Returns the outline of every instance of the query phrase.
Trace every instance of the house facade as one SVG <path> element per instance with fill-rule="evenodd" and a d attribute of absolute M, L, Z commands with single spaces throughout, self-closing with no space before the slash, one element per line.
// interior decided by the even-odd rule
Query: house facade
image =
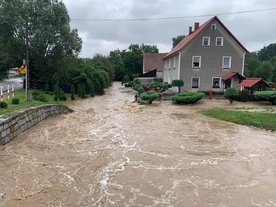
<path fill-rule="evenodd" d="M 198 22 L 194 24 L 194 31 L 190 26 L 188 35 L 166 55 L 163 57 L 163 81 L 170 83 L 175 79 L 182 79 L 184 82 L 184 86 L 180 90 L 199 91 L 207 91 L 211 90 L 219 92 L 223 92 L 228 87 L 235 87 L 240 90 L 239 83 L 243 80 L 245 55 L 248 51 L 226 27 L 219 19 L 215 16 L 200 26 Z"/>

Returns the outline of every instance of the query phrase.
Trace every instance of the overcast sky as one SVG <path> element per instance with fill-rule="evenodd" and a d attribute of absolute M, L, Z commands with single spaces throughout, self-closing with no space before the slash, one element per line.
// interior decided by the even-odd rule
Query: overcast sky
<path fill-rule="evenodd" d="M 211 18 L 216 15 L 249 51 L 256 51 L 272 43 L 276 43 L 276 0 L 175 0 L 63 0 L 68 10 L 71 20 L 71 29 L 76 28 L 83 41 L 82 51 L 80 57 L 92 57 L 98 53 L 109 56 L 109 52 L 118 49 L 120 50 L 127 49 L 130 44 L 143 44 L 156 45 L 160 52 L 170 52 L 172 45 L 172 38 L 181 35 L 187 35 L 189 26 L 193 26 L 195 21 L 202 24 Z M 137 19 L 134 21 L 119 21 L 123 19 Z M 184 17 L 178 18 L 165 19 L 172 17 Z M 108 18 L 116 21 L 106 21 Z M 150 19 L 148 20 L 136 20 L 138 19 Z M 254 10 L 264 10 L 254 12 Z"/>

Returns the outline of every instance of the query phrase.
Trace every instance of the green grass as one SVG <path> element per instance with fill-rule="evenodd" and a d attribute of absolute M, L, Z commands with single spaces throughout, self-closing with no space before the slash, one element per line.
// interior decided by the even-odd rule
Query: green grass
<path fill-rule="evenodd" d="M 8 107 L 6 108 L 0 108 L 0 115 L 3 114 L 7 114 L 16 110 L 42 105 L 47 104 L 62 104 L 65 102 L 63 101 L 54 101 L 54 97 L 55 96 L 44 93 L 48 101 L 47 102 L 43 102 L 34 100 L 30 101 L 26 101 L 26 98 L 25 89 L 23 89 L 15 91 L 15 95 L 14 98 L 18 98 L 20 100 L 19 103 L 20 104 L 12 104 L 12 100 L 13 98 L 10 94 L 10 98 L 9 100 L 5 94 L 4 99 L 4 100 L 8 105 Z M 67 100 L 69 100 L 68 97 Z"/>
<path fill-rule="evenodd" d="M 207 116 L 215 118 L 226 121 L 233 122 L 238 124 L 245 125 L 253 126 L 269 130 L 275 131 L 276 129 L 276 114 L 274 113 L 260 112 L 253 112 L 237 110 L 230 110 L 219 108 L 214 108 L 212 109 L 206 110 L 202 110 L 201 113 Z"/>

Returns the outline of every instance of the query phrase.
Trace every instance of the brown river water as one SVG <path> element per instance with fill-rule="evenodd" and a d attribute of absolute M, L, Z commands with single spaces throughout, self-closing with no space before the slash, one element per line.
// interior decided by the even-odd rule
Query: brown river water
<path fill-rule="evenodd" d="M 133 91 L 123 87 L 118 83 L 114 83 L 112 88 L 107 89 L 106 95 L 83 100 L 77 100 L 67 105 L 75 111 L 73 113 L 47 119 L 22 134 L 5 146 L 0 146 L 0 206 L 11 207 L 91 207 L 95 206 L 134 207 L 171 207 L 214 206 L 219 207 L 276 206 L 276 132 L 269 131 L 230 123 L 203 116 L 198 111 L 205 108 L 220 107 L 253 107 L 252 103 L 235 103 L 231 105 L 225 100 L 201 100 L 198 104 L 185 106 L 174 105 L 169 101 L 155 102 L 151 105 L 146 106 L 133 103 L 134 97 Z M 259 104 L 258 107 L 267 107 L 267 104 Z"/>

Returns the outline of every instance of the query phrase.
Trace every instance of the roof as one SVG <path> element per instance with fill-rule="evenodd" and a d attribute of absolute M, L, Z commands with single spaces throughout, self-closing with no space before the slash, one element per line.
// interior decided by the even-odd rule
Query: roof
<path fill-rule="evenodd" d="M 139 77 L 156 77 L 156 73 L 157 69 L 154 69 L 154 70 L 147 72 L 145 72 L 145 73 L 138 76 Z"/>
<path fill-rule="evenodd" d="M 180 51 L 186 46 L 197 36 L 212 22 L 215 20 L 223 27 L 226 31 L 236 42 L 245 52 L 249 52 L 238 40 L 228 29 L 218 18 L 219 17 L 215 16 L 209 20 L 200 26 L 200 27 L 190 34 L 186 36 L 185 37 L 182 41 L 173 48 L 163 59 L 165 59 L 174 55 Z"/>
<path fill-rule="evenodd" d="M 163 63 L 162 58 L 168 53 L 144 53 L 143 56 L 143 72 L 148 72 L 154 70 L 152 69 L 157 69 L 157 72 L 163 72 Z"/>
<path fill-rule="evenodd" d="M 237 72 L 230 72 L 230 73 L 223 77 L 222 78 L 223 81 L 227 80 L 235 76 L 237 76 L 242 79 L 244 79 L 246 78 Z"/>
<path fill-rule="evenodd" d="M 260 85 L 265 85 L 270 86 L 261 78 L 247 78 L 239 84 L 239 86 L 250 87 L 252 87 L 257 84 Z"/>

